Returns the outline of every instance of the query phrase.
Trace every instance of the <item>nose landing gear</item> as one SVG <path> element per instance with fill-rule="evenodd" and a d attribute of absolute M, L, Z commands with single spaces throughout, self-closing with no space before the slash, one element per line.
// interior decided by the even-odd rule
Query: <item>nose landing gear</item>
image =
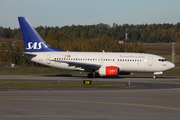
<path fill-rule="evenodd" d="M 155 78 L 153 79 L 157 78 L 156 74 L 157 75 L 163 74 L 164 77 L 164 73 L 162 72 L 154 72 L 153 78 Z"/>
<path fill-rule="evenodd" d="M 153 75 L 153 78 L 156 79 L 158 77 L 155 75 Z"/>
<path fill-rule="evenodd" d="M 92 72 L 88 74 L 87 77 L 89 78 L 93 78 L 94 76 Z"/>

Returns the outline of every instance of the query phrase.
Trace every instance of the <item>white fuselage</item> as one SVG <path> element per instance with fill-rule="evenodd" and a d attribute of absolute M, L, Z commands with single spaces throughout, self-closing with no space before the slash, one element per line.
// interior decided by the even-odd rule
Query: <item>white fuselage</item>
<path fill-rule="evenodd" d="M 114 53 L 108 52 L 35 52 L 32 54 L 36 54 L 36 57 L 32 57 L 31 60 L 38 63 L 53 67 L 60 68 L 60 69 L 73 70 L 88 71 L 81 68 L 82 67 L 69 66 L 69 64 L 62 62 L 53 61 L 53 60 L 66 61 L 76 62 L 81 63 L 98 65 L 103 66 L 114 66 L 118 67 L 120 71 L 127 72 L 160 72 L 168 70 L 174 67 L 174 64 L 168 61 L 164 58 L 160 56 L 151 54 L 139 53 L 130 53 L 112 52 Z M 29 59 L 31 58 L 29 58 L 25 56 L 25 58 Z"/>
<path fill-rule="evenodd" d="M 162 74 L 164 70 L 165 71 L 170 69 L 174 67 L 175 65 L 164 58 L 156 55 L 151 54 L 135 53 L 124 53 L 112 52 L 114 53 L 108 52 L 65 52 L 61 50 L 51 47 L 44 42 L 44 41 L 36 31 L 31 25 L 25 17 L 18 17 L 19 22 L 23 39 L 26 52 L 20 53 L 21 54 L 26 58 L 37 63 L 39 63 L 45 65 L 62 69 L 71 70 L 77 70 L 89 72 L 88 77 L 92 77 L 94 76 L 92 72 L 95 72 L 95 77 L 106 76 L 116 76 L 120 74 L 126 74 L 130 72 L 154 72 L 155 76 L 157 74 Z"/>

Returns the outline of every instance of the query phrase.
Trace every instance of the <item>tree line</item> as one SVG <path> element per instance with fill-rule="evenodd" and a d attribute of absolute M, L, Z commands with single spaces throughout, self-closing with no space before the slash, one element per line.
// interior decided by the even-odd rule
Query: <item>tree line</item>
<path fill-rule="evenodd" d="M 100 23 L 101 24 L 93 25 L 76 25 L 60 27 L 56 26 L 57 27 L 50 27 L 44 26 L 46 27 L 40 26 L 35 28 L 40 35 L 44 38 L 55 38 L 52 36 L 57 35 L 55 36 L 60 36 L 64 35 L 73 38 L 82 38 L 87 40 L 97 38 L 105 36 L 104 35 L 115 40 L 125 40 L 125 32 L 127 28 L 128 30 L 128 35 L 127 35 L 129 44 L 130 43 L 138 42 L 143 43 L 147 43 L 166 42 L 164 43 L 171 42 L 180 42 L 180 23 L 174 24 L 165 23 L 163 24 L 155 24 L 129 25 L 130 24 L 119 25 L 115 23 L 114 22 L 112 27 L 106 24 Z M 10 38 L 22 40 L 22 38 L 21 33 L 19 28 L 17 29 L 6 28 L 0 27 L 0 37 L 5 38 Z"/>
<path fill-rule="evenodd" d="M 80 25 L 76 25 L 60 27 L 50 27 L 44 26 L 46 27 L 40 26 L 35 28 L 37 32 L 38 32 L 48 45 L 66 51 L 66 50 L 71 51 L 91 51 L 102 52 L 103 49 L 106 52 L 137 52 L 144 53 L 147 51 L 138 43 L 151 42 L 179 42 L 180 32 L 180 23 L 174 24 L 176 25 L 170 24 L 153 24 L 149 25 L 145 24 L 141 25 L 130 25 L 126 24 L 122 25 L 118 25 L 114 23 L 112 27 L 106 24 L 101 24 L 94 25 L 86 25 L 84 26 Z M 17 65 L 25 67 L 30 66 L 42 66 L 24 59 L 22 55 L 15 54 L 10 52 L 6 52 L 5 50 L 8 50 L 20 52 L 24 52 L 25 50 L 20 29 L 20 28 L 16 29 L 6 28 L 0 27 L 0 41 L 2 40 L 9 41 L 0 45 L 0 67 L 5 66 L 10 66 L 11 63 L 15 63 Z M 128 28 L 128 42 L 133 44 L 119 44 L 118 41 L 121 40 L 125 40 L 125 32 Z M 17 41 L 18 44 L 15 44 L 12 46 L 13 41 Z"/>

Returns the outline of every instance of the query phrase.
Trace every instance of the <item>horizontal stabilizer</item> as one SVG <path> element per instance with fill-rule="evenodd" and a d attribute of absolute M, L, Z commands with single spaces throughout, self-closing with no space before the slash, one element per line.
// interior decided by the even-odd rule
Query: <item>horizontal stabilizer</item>
<path fill-rule="evenodd" d="M 22 55 L 26 55 L 35 56 L 33 57 L 38 56 L 36 54 L 32 53 L 22 52 L 10 51 L 9 52 L 20 54 Z"/>

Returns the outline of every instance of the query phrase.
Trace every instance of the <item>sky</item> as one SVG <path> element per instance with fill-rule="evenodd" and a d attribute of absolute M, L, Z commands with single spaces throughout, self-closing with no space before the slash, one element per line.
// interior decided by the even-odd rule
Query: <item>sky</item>
<path fill-rule="evenodd" d="M 128 24 L 159 24 L 168 23 L 177 24 L 180 20 L 180 0 L 0 0 L 0 26 L 7 28 L 9 27 L 13 29 L 15 28 L 19 28 L 19 25 L 17 17 L 20 16 L 26 17 L 33 27 L 42 26 L 48 26 L 53 27 L 57 26 L 62 27 L 68 25 L 68 26 L 75 25 L 92 25 L 101 23 L 108 24 L 111 26 L 115 23 L 119 25 Z"/>

